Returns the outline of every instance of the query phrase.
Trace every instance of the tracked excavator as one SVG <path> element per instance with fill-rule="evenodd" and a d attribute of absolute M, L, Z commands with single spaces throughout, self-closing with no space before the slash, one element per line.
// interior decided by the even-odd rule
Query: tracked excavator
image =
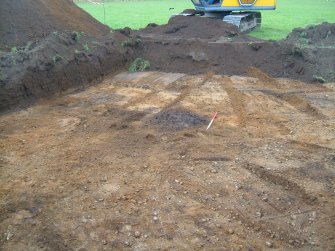
<path fill-rule="evenodd" d="M 238 27 L 241 32 L 247 32 L 261 25 L 261 15 L 260 10 L 274 10 L 276 7 L 276 0 L 191 0 L 195 6 L 195 10 L 186 10 L 179 15 L 189 16 L 193 16 L 197 15 L 212 18 L 221 19 L 225 22 L 232 24 Z"/>

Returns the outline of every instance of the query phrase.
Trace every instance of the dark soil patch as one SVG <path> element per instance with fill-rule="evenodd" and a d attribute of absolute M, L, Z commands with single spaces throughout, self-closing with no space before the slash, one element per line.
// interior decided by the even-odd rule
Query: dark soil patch
<path fill-rule="evenodd" d="M 46 37 L 43 41 L 33 44 L 29 47 L 17 47 L 17 51 L 13 52 L 0 53 L 0 111 L 4 111 L 10 109 L 18 107 L 24 107 L 31 104 L 39 98 L 48 96 L 65 91 L 70 88 L 81 88 L 85 85 L 108 73 L 116 71 L 123 67 L 131 56 L 132 52 L 130 48 L 123 49 L 120 45 L 126 38 L 121 34 L 117 32 L 106 36 L 98 40 L 90 36 L 84 34 L 79 38 L 75 38 L 74 32 L 55 32 Z"/>
<path fill-rule="evenodd" d="M 248 75 L 248 67 L 258 68 L 272 77 L 280 77 L 291 78 L 308 82 L 330 82 L 335 81 L 335 48 L 332 44 L 335 44 L 335 24 L 326 23 L 304 29 L 295 29 L 286 40 L 275 42 L 258 40 L 244 34 L 238 34 L 235 28 L 218 20 L 209 19 L 201 17 L 188 17 L 178 16 L 171 19 L 167 25 L 159 26 L 150 26 L 136 33 L 143 38 L 144 49 L 139 52 L 141 57 L 149 59 L 153 70 L 172 71 L 193 74 L 205 73 L 211 71 L 217 74 L 238 75 Z M 304 40 L 301 35 L 306 36 Z"/>
<path fill-rule="evenodd" d="M 157 125 L 165 129 L 175 130 L 179 130 L 192 127 L 200 127 L 208 124 L 209 122 L 207 119 L 200 116 L 189 111 L 183 110 L 176 110 L 172 109 L 174 110 L 167 110 L 160 113 L 152 119 L 152 123 Z"/>
<path fill-rule="evenodd" d="M 140 33 L 144 34 L 165 35 L 167 34 L 184 38 L 192 38 L 209 39 L 222 37 L 233 37 L 239 34 L 237 27 L 233 25 L 220 21 L 214 19 L 206 18 L 195 16 L 186 17 L 182 16 L 175 16 L 169 20 L 168 24 L 159 26 L 153 24 L 149 24 L 146 28 L 141 30 Z"/>
<path fill-rule="evenodd" d="M 167 25 L 159 26 L 152 24 L 142 30 L 135 32 L 128 28 L 108 33 L 108 28 L 95 20 L 68 0 L 53 1 L 49 0 L 24 0 L 13 1 L 5 0 L 0 3 L 1 26 L 0 31 L 0 59 L 0 111 L 27 106 L 39 98 L 62 92 L 70 88 L 80 88 L 106 74 L 122 69 L 137 57 L 150 61 L 150 70 L 157 70 L 195 74 L 211 72 L 218 74 L 235 75 L 249 75 L 249 67 L 255 67 L 272 77 L 283 77 L 296 79 L 308 82 L 328 82 L 335 81 L 335 47 L 334 24 L 323 24 L 305 29 L 295 29 L 286 40 L 278 42 L 261 41 L 244 34 L 239 34 L 236 28 L 219 20 L 209 19 L 195 16 L 191 17 L 176 16 L 172 18 Z"/>
<path fill-rule="evenodd" d="M 309 26 L 306 28 L 297 28 L 292 31 L 288 36 L 286 40 L 288 42 L 299 43 L 311 45 L 328 46 L 326 45 L 335 46 L 335 25 L 333 24 L 328 23 L 324 23 L 320 25 L 315 25 Z"/>
<path fill-rule="evenodd" d="M 1 19 L 0 26 L 0 50 L 5 49 L 9 49 L 14 46 L 23 46 L 30 42 L 35 42 L 44 38 L 54 31 L 83 31 L 89 35 L 98 36 L 103 35 L 109 32 L 109 28 L 96 20 L 76 6 L 71 0 L 14 0 L 2 0 L 0 3 L 0 15 Z"/>
<path fill-rule="evenodd" d="M 132 44 L 126 47 L 122 46 L 129 38 L 118 32 L 110 33 L 108 27 L 101 24 L 75 5 L 72 0 L 23 0 L 13 1 L 5 0 L 0 2 L 0 14 L 1 18 L 0 27 L 0 112 L 30 105 L 39 98 L 62 92 L 70 88 L 80 88 L 104 75 L 118 70 L 124 67 L 127 61 L 132 58 Z"/>

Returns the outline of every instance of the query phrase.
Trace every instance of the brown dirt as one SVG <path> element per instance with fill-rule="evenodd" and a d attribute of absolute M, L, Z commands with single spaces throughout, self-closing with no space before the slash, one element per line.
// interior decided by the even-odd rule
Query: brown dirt
<path fill-rule="evenodd" d="M 121 44 L 128 39 L 118 32 L 99 38 L 95 38 L 84 34 L 57 32 L 46 37 L 43 41 L 33 44 L 29 48 L 23 47 L 19 47 L 16 53 L 9 52 L 0 54 L 0 111 L 4 111 L 20 107 L 25 107 L 33 103 L 39 98 L 61 93 L 70 88 L 84 88 L 85 85 L 95 81 L 103 75 L 118 71 L 124 67 L 129 58 L 132 58 L 132 52 L 130 48 L 123 49 Z"/>
<path fill-rule="evenodd" d="M 0 50 L 9 49 L 14 46 L 24 46 L 30 42 L 35 42 L 44 38 L 54 31 L 83 31 L 89 35 L 98 36 L 105 34 L 109 32 L 109 28 L 98 22 L 88 14 L 80 9 L 70 0 L 14 0 L 2 0 L 0 3 L 0 15 L 1 19 L 0 26 Z"/>
<path fill-rule="evenodd" d="M 70 88 L 83 88 L 87 84 L 93 82 L 102 76 L 123 69 L 127 61 L 132 58 L 132 50 L 128 48 L 123 48 L 121 44 L 129 39 L 118 32 L 109 33 L 109 28 L 99 23 L 79 8 L 71 0 L 39 0 L 9 1 L 5 0 L 0 3 L 1 28 L 0 33 L 0 112 L 28 106 L 35 102 L 39 98 L 61 93 Z"/>
<path fill-rule="evenodd" d="M 326 23 L 324 23 L 320 25 L 312 25 L 306 28 L 297 28 L 292 31 L 288 36 L 286 40 L 295 43 L 303 43 L 311 45 L 328 46 L 326 45 L 333 46 L 334 46 L 335 36 L 335 28 L 334 24 Z"/>
<path fill-rule="evenodd" d="M 237 27 L 233 25 L 222 22 L 218 22 L 218 20 L 194 16 L 186 17 L 180 16 L 176 16 L 169 20 L 168 24 L 159 26 L 154 24 L 149 24 L 147 28 L 141 30 L 141 34 L 148 34 L 161 35 L 168 34 L 176 36 L 183 38 L 193 38 L 208 39 L 224 37 L 233 37 L 239 34 Z"/>
<path fill-rule="evenodd" d="M 286 79 L 274 79 L 254 69 L 251 73 L 261 77 L 224 77 L 210 73 L 205 75 L 188 75 L 162 72 L 126 73 L 105 77 L 100 83 L 85 90 L 42 101 L 26 110 L 0 116 L 0 250 L 9 250 L 267 250 L 271 247 L 276 250 L 334 250 L 334 236 L 335 143 L 335 85 L 312 85 Z M 218 111 L 218 117 L 209 131 L 204 130 L 214 111 Z M 309 113 L 309 107 L 318 113 Z"/>
<path fill-rule="evenodd" d="M 203 29 L 192 37 L 188 33 L 198 32 L 192 24 L 199 21 L 177 17 L 164 27 L 150 27 L 151 32 L 125 30 L 98 37 L 66 31 L 71 25 L 60 26 L 58 31 L 42 35 L 38 33 L 41 23 L 27 19 L 35 25 L 25 27 L 26 34 L 21 41 L 35 37 L 34 29 L 38 41 L 17 47 L 17 51 L 0 53 L 0 110 L 6 110 L 20 105 L 29 108 L 2 114 L 0 118 L 0 250 L 240 250 L 334 250 L 334 213 L 335 85 L 312 85 L 289 79 L 274 79 L 273 75 L 312 81 L 312 73 L 329 81 L 333 78 L 325 72 L 334 62 L 334 48 L 324 45 L 311 35 L 316 44 L 305 44 L 305 40 L 293 39 L 276 43 L 253 40 L 244 35 L 231 36 L 231 32 L 218 35 Z M 129 64 L 136 55 L 150 59 L 151 68 L 181 73 L 146 72 L 114 74 Z M 84 25 L 92 19 L 67 1 L 48 2 L 53 6 L 64 3 L 72 14 L 71 19 L 85 15 Z M 34 14 L 47 24 L 70 18 L 59 11 L 44 18 L 44 10 Z M 23 6 L 40 10 L 47 1 L 37 1 Z M 220 114 L 209 131 L 204 130 L 216 110 Z M 334 26 L 323 24 L 315 30 Z M 101 24 L 93 25 L 96 30 L 101 31 Z M 202 75 L 187 75 L 183 73 L 207 73 Z M 170 25 L 178 28 L 166 33 Z M 17 42 L 16 38 L 9 38 L 10 44 Z M 247 75 L 251 77 L 229 76 L 233 74 Z M 93 86 L 86 85 L 91 81 L 97 85 Z M 6 6 L 17 6 L 13 2 Z M 63 95 L 49 97 L 55 93 Z"/>
<path fill-rule="evenodd" d="M 140 56 L 147 58 L 152 64 L 152 69 L 158 70 L 196 74 L 212 71 L 218 74 L 235 75 L 248 75 L 248 67 L 254 67 L 258 68 L 272 77 L 284 77 L 296 79 L 308 82 L 330 82 L 335 81 L 334 69 L 335 65 L 335 47 L 330 45 L 335 44 L 335 24 L 326 23 L 304 29 L 295 29 L 286 40 L 273 42 L 258 40 L 247 35 L 239 34 L 229 25 L 225 24 L 219 20 L 210 20 L 199 17 L 188 17 L 178 16 L 171 19 L 168 25 L 147 28 L 136 33 L 144 40 L 144 50 L 139 52 Z M 302 33 L 307 39 L 302 39 Z"/>
<path fill-rule="evenodd" d="M 86 17 L 84 24 L 88 30 L 80 39 L 73 39 L 73 35 L 82 33 L 65 32 L 77 23 L 57 27 L 50 25 L 46 31 L 61 29 L 48 35 L 36 43 L 29 43 L 21 47 L 17 46 L 17 52 L 0 52 L 0 111 L 21 107 L 31 104 L 40 97 L 62 92 L 68 88 L 77 87 L 81 88 L 84 84 L 92 81 L 101 75 L 114 72 L 118 69 L 126 67 L 133 59 L 135 55 L 149 60 L 152 70 L 156 70 L 196 74 L 203 74 L 211 71 L 217 74 L 249 76 L 251 66 L 257 68 L 272 77 L 283 77 L 301 80 L 308 82 L 328 82 L 335 81 L 335 76 L 331 66 L 335 64 L 334 47 L 326 46 L 319 41 L 315 44 L 306 44 L 304 40 L 294 39 L 300 34 L 297 30 L 292 33 L 287 40 L 276 42 L 261 41 L 242 34 L 237 34 L 236 28 L 220 21 L 198 17 L 186 17 L 178 16 L 171 19 L 169 24 L 161 26 L 151 26 L 140 31 L 134 32 L 129 29 L 124 29 L 105 36 L 95 37 L 89 34 L 95 34 L 98 30 L 103 34 L 105 27 L 99 24 L 91 29 L 89 24 L 94 25 L 92 18 L 84 14 L 78 14 L 78 19 Z M 45 13 L 39 9 L 46 6 L 54 10 L 55 16 L 51 15 L 43 22 L 37 22 L 22 28 L 26 30 L 26 34 L 30 34 L 34 28 L 38 34 L 40 27 L 38 23 L 45 25 L 63 23 L 63 14 L 58 16 L 57 8 L 52 4 L 41 5 L 36 3 L 28 5 L 32 12 Z M 317 34 L 323 34 L 322 38 L 329 43 L 334 40 L 332 24 L 324 24 L 312 28 L 308 28 L 306 34 L 311 37 L 311 41 L 316 41 Z M 73 18 L 82 10 L 65 1 L 57 4 L 62 3 L 76 9 L 73 13 Z M 11 27 L 21 27 L 22 19 L 13 19 L 16 23 Z M 55 17 L 60 21 L 54 22 Z M 27 37 L 22 36 L 23 42 Z M 13 2 L 10 7 L 16 6 Z"/>

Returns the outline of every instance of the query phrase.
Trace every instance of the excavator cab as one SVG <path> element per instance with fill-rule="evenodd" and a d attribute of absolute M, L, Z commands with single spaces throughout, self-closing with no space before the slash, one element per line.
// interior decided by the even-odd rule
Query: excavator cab
<path fill-rule="evenodd" d="M 190 15 L 199 15 L 211 18 L 217 18 L 221 19 L 225 22 L 230 23 L 238 27 L 241 32 L 246 32 L 257 27 L 261 25 L 261 15 L 260 10 L 274 10 L 276 7 L 276 0 L 192 0 L 195 7 L 195 11 Z"/>

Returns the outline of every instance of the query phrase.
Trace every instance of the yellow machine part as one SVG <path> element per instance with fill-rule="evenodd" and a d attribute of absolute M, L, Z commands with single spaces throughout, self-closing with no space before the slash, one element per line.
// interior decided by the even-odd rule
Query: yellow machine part
<path fill-rule="evenodd" d="M 222 7 L 239 7 L 240 5 L 240 1 L 243 3 L 247 4 L 251 4 L 255 1 L 251 0 L 224 0 L 222 4 Z M 254 4 L 252 5 L 255 7 L 260 7 L 267 6 L 265 7 L 275 6 L 276 4 L 276 0 L 256 0 Z"/>

